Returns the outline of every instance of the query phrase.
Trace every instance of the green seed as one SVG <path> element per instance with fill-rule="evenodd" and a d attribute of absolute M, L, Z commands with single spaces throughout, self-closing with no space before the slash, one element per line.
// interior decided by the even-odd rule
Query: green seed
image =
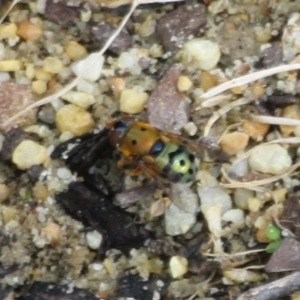
<path fill-rule="evenodd" d="M 282 241 L 280 239 L 275 241 L 274 241 L 269 244 L 266 248 L 266 252 L 270 254 L 274 253 L 278 248 L 280 245 Z"/>
<path fill-rule="evenodd" d="M 272 224 L 270 224 L 266 229 L 266 235 L 270 240 L 275 241 L 279 240 L 281 237 L 281 230 L 276 226 Z"/>

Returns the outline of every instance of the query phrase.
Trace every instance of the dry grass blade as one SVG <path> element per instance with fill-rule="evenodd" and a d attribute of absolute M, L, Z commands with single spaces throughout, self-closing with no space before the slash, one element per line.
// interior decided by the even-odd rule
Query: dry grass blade
<path fill-rule="evenodd" d="M 260 79 L 277 74 L 282 72 L 286 72 L 300 69 L 300 65 L 299 63 L 297 64 L 290 64 L 279 66 L 265 70 L 256 72 L 237 78 L 231 80 L 222 84 L 202 95 L 203 100 L 204 99 L 208 99 L 234 87 L 241 86 Z"/>
<path fill-rule="evenodd" d="M 89 63 L 86 67 L 85 70 L 70 83 L 63 88 L 63 89 L 52 95 L 44 98 L 27 107 L 26 109 L 13 116 L 7 121 L 5 125 L 11 122 L 17 118 L 23 115 L 30 110 L 37 107 L 50 103 L 72 89 L 73 88 L 78 85 L 78 84 L 86 73 L 88 73 L 90 68 L 93 66 L 95 61 L 100 58 L 113 42 L 123 29 L 129 19 L 136 8 L 138 6 L 142 4 L 156 3 L 175 2 L 184 1 L 182 0 L 163 0 L 165 1 L 157 0 L 136 0 L 133 1 L 129 11 L 124 17 L 122 21 L 116 30 L 110 37 L 102 48 L 97 54 L 94 60 Z M 19 1 L 14 1 L 12 5 L 13 5 Z"/>
<path fill-rule="evenodd" d="M 296 169 L 300 167 L 300 161 L 289 168 L 284 173 L 267 178 L 259 180 L 255 180 L 250 182 L 242 182 L 231 179 L 224 168 L 221 169 L 222 175 L 230 182 L 228 183 L 221 183 L 220 185 L 225 188 L 244 188 L 246 189 L 255 187 L 269 184 L 279 180 L 289 175 L 295 171 Z"/>
<path fill-rule="evenodd" d="M 242 98 L 239 99 L 226 105 L 217 111 L 213 113 L 213 114 L 208 121 L 205 127 L 203 134 L 204 137 L 207 137 L 209 134 L 209 132 L 214 123 L 222 116 L 224 115 L 235 107 L 246 104 L 250 102 L 252 102 L 253 101 L 248 99 Z"/>
<path fill-rule="evenodd" d="M 257 115 L 251 115 L 251 119 L 260 123 L 276 125 L 284 125 L 295 126 L 299 126 L 300 124 L 300 120 L 288 118 L 280 117 L 267 116 Z"/>
<path fill-rule="evenodd" d="M 211 98 L 205 101 L 201 104 L 202 105 L 198 107 L 194 110 L 199 110 L 204 107 L 212 107 L 217 105 L 223 102 L 223 101 L 227 101 L 231 99 L 232 97 L 232 95 L 218 95 L 218 96 Z"/>

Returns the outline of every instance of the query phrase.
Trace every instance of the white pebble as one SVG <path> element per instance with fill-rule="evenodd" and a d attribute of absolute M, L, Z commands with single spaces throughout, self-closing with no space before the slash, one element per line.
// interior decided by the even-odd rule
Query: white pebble
<path fill-rule="evenodd" d="M 196 223 L 196 216 L 199 209 L 199 200 L 196 194 L 192 190 L 188 184 L 172 184 L 170 191 L 170 197 L 173 202 L 165 210 L 165 226 L 167 234 L 174 236 L 174 235 L 183 234 L 190 230 L 192 226 Z"/>
<path fill-rule="evenodd" d="M 140 59 L 138 55 L 138 49 L 133 49 L 129 52 L 123 52 L 119 57 L 117 63 L 118 68 L 122 71 L 125 72 L 129 72 L 134 75 L 139 75 L 141 72 L 141 68 L 139 64 L 139 59 Z"/>
<path fill-rule="evenodd" d="M 190 122 L 186 124 L 186 126 L 185 124 L 183 128 L 186 133 L 190 136 L 194 136 L 196 134 L 197 130 L 197 126 L 194 124 L 196 123 Z"/>
<path fill-rule="evenodd" d="M 14 164 L 16 164 L 18 168 L 22 170 L 27 169 L 34 165 L 38 165 L 42 164 L 47 161 L 49 157 L 46 148 L 30 140 L 23 140 L 15 149 L 13 152 L 12 156 L 12 160 Z"/>
<path fill-rule="evenodd" d="M 227 211 L 231 209 L 232 205 L 230 196 L 226 192 L 225 190 L 217 186 L 215 187 L 210 187 L 206 188 L 200 187 L 198 188 L 198 192 L 201 202 L 201 209 L 206 220 L 210 231 L 216 238 L 220 237 L 222 233 L 221 220 L 221 216 Z"/>
<path fill-rule="evenodd" d="M 57 176 L 61 179 L 70 179 L 72 176 L 72 174 L 69 169 L 65 168 L 58 168 L 57 171 Z"/>
<path fill-rule="evenodd" d="M 172 278 L 178 278 L 184 275 L 188 270 L 188 262 L 186 258 L 181 256 L 172 256 L 170 260 L 169 265 L 170 271 Z"/>
<path fill-rule="evenodd" d="M 80 107 L 86 109 L 88 108 L 95 103 L 95 97 L 92 95 L 84 92 L 74 91 L 70 91 L 61 96 L 62 99 L 67 101 Z"/>
<path fill-rule="evenodd" d="M 222 220 L 226 222 L 230 222 L 234 224 L 242 224 L 244 221 L 244 214 L 242 210 L 240 209 L 232 209 L 228 211 L 222 216 Z"/>
<path fill-rule="evenodd" d="M 78 76 L 83 74 L 83 78 L 92 81 L 97 81 L 100 77 L 102 70 L 104 60 L 103 56 L 99 56 L 97 53 L 93 53 L 81 60 L 73 63 L 71 67 L 72 71 Z M 83 72 L 86 70 L 87 68 L 87 72 Z"/>
<path fill-rule="evenodd" d="M 103 269 L 104 268 L 102 264 L 98 263 L 94 263 L 93 265 L 92 263 L 92 266 L 94 270 L 99 271 Z"/>
<path fill-rule="evenodd" d="M 95 231 L 91 231 L 87 233 L 86 236 L 87 243 L 90 248 L 94 250 L 97 250 L 100 246 L 102 242 L 103 237 L 102 236 L 99 232 Z"/>
<path fill-rule="evenodd" d="M 275 174 L 273 175 L 281 174 L 287 170 L 291 166 L 292 162 L 291 158 L 289 155 L 287 150 L 278 144 L 270 144 L 264 145 L 259 146 L 257 150 L 249 157 L 249 164 L 252 170 L 264 173 Z"/>
<path fill-rule="evenodd" d="M 213 204 L 219 205 L 221 208 L 222 215 L 223 214 L 227 211 L 232 208 L 232 204 L 231 199 L 227 192 L 223 188 L 216 186 L 214 187 L 210 187 L 206 188 L 200 187 L 198 189 L 198 194 L 200 198 L 201 202 L 201 211 L 205 210 L 207 206 L 211 206 Z"/>
<path fill-rule="evenodd" d="M 185 43 L 183 47 L 183 65 L 193 65 L 201 70 L 206 70 L 208 71 L 213 69 L 217 65 L 219 61 L 221 56 L 221 52 L 217 43 L 214 43 L 208 40 L 196 38 Z"/>

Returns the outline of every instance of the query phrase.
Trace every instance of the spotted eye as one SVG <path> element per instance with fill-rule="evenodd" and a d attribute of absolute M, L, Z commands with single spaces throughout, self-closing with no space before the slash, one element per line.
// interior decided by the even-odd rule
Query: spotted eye
<path fill-rule="evenodd" d="M 149 154 L 153 154 L 154 155 L 159 153 L 163 150 L 165 145 L 163 141 L 159 139 L 159 140 L 156 141 L 152 147 L 149 152 Z"/>

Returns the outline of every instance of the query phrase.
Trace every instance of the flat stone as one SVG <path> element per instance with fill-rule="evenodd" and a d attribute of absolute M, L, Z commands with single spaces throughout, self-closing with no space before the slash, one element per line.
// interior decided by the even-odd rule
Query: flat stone
<path fill-rule="evenodd" d="M 166 14 L 157 21 L 156 31 L 166 52 L 173 51 L 184 43 L 190 35 L 206 25 L 206 9 L 204 5 L 196 3 L 187 2 L 176 9 Z"/>
<path fill-rule="evenodd" d="M 132 44 L 132 37 L 127 32 L 121 31 L 121 32 L 116 38 L 113 42 L 108 49 L 114 53 L 116 54 L 120 54 L 128 49 Z M 112 26 L 104 23 L 99 25 L 91 27 L 91 31 L 94 36 L 95 39 L 100 43 L 100 47 L 102 47 L 111 36 L 116 29 Z"/>
<path fill-rule="evenodd" d="M 29 85 L 12 83 L 8 82 L 0 82 L 0 96 L 1 100 L 0 111 L 1 112 L 0 117 L 1 122 L 0 125 L 0 130 L 6 132 L 13 128 L 17 127 L 26 126 L 30 125 L 34 123 L 36 119 L 36 109 L 32 109 L 10 123 L 8 123 L 8 119 L 26 108 L 35 102 L 31 87 Z"/>
<path fill-rule="evenodd" d="M 184 93 L 180 93 L 177 88 L 177 85 L 180 74 L 180 72 L 176 66 L 172 66 L 166 73 L 150 96 L 147 105 L 149 123 L 153 126 L 165 131 L 174 132 L 172 133 L 180 134 L 183 126 L 189 122 L 189 108 L 188 99 Z"/>

